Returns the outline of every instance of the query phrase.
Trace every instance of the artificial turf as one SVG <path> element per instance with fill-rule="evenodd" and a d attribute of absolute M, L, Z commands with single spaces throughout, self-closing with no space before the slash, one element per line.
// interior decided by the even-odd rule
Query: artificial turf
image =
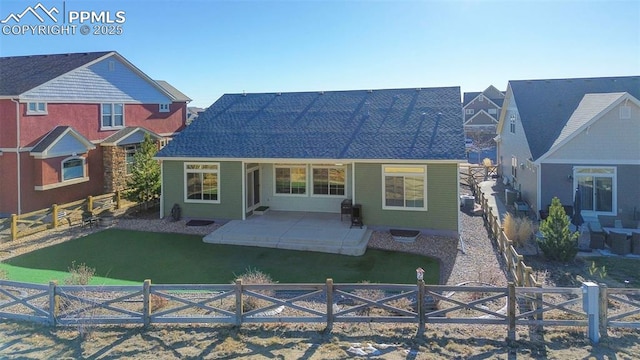
<path fill-rule="evenodd" d="M 355 283 L 359 282 L 415 284 L 416 268 L 420 267 L 425 270 L 425 282 L 437 285 L 439 278 L 439 265 L 437 261 L 428 257 L 405 253 L 368 249 L 364 255 L 359 257 L 324 253 L 255 247 L 209 244 L 202 242 L 202 236 L 109 229 L 12 258 L 0 263 L 0 268 L 6 271 L 10 280 L 39 283 L 46 283 L 50 280 L 63 280 L 72 264 L 84 264 L 96 270 L 94 283 L 142 282 L 147 278 L 158 284 L 228 284 L 249 269 L 263 272 L 279 283 L 320 283 L 331 277 L 336 283 Z"/>

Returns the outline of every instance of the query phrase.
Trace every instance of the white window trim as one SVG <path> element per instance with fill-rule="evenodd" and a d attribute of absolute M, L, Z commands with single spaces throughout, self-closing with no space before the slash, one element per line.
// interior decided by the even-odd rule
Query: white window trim
<path fill-rule="evenodd" d="M 170 104 L 168 103 L 163 103 L 159 104 L 159 112 L 163 113 L 166 112 L 170 112 Z"/>
<path fill-rule="evenodd" d="M 472 109 L 465 109 L 465 115 L 473 115 L 474 113 L 474 109 L 470 108 Z"/>
<path fill-rule="evenodd" d="M 86 174 L 86 160 L 84 157 L 78 156 L 71 156 L 64 159 L 60 162 L 60 183 L 65 183 L 78 180 L 79 179 L 83 179 L 87 177 Z M 82 162 L 82 176 L 66 180 L 64 178 L 64 163 L 71 160 L 81 160 Z"/>
<path fill-rule="evenodd" d="M 382 209 L 385 210 L 408 211 L 420 211 L 425 212 L 428 210 L 428 206 L 427 189 L 428 185 L 427 180 L 427 165 L 407 164 L 383 164 L 381 167 L 382 203 Z M 387 174 L 395 176 L 418 176 L 423 175 L 424 179 L 423 196 L 424 202 L 424 206 L 419 208 L 417 207 L 395 206 L 386 206 L 386 189 L 385 178 Z M 415 167 L 424 168 L 424 174 L 414 173 L 385 173 L 385 167 Z"/>
<path fill-rule="evenodd" d="M 509 119 L 509 123 L 510 127 L 509 129 L 510 133 L 515 134 L 516 132 L 516 116 L 515 114 L 511 114 Z"/>
<path fill-rule="evenodd" d="M 89 177 L 85 177 L 81 178 L 77 178 L 58 183 L 49 184 L 45 185 L 39 185 L 34 187 L 35 192 L 36 191 L 44 191 L 73 185 L 86 182 L 89 182 Z"/>
<path fill-rule="evenodd" d="M 578 177 L 582 176 L 603 177 L 611 177 L 613 186 L 612 193 L 612 211 L 610 212 L 597 211 L 583 210 L 581 214 L 588 217 L 594 217 L 598 215 L 602 215 L 617 216 L 617 193 L 618 189 L 617 182 L 617 166 L 575 166 L 573 169 L 573 189 L 576 189 L 578 185 Z M 580 170 L 585 170 L 588 169 L 604 169 L 613 170 L 613 173 L 608 174 L 606 173 L 601 173 L 591 172 L 579 173 Z"/>
<path fill-rule="evenodd" d="M 183 165 L 183 177 L 184 181 L 183 188 L 183 201 L 186 203 L 214 204 L 221 204 L 221 192 L 220 169 L 220 163 L 216 162 L 185 162 Z M 217 174 L 218 178 L 217 185 L 217 200 L 210 200 L 188 199 L 188 190 L 187 188 L 188 184 L 187 174 L 188 172 L 209 173 L 213 173 Z M 217 166 L 217 169 L 199 169 L 195 172 L 194 169 L 186 169 L 190 165 L 213 165 Z"/>
<path fill-rule="evenodd" d="M 621 105 L 619 109 L 619 118 L 622 120 L 626 120 L 631 119 L 631 106 L 625 105 Z"/>
<path fill-rule="evenodd" d="M 484 101 L 484 97 L 481 93 L 478 97 L 478 101 L 482 102 Z"/>
<path fill-rule="evenodd" d="M 497 115 L 497 109 L 495 108 L 489 108 L 488 110 L 488 114 L 493 115 Z"/>
<path fill-rule="evenodd" d="M 312 165 L 309 173 L 311 178 L 310 181 L 310 189 L 311 187 L 310 195 L 311 197 L 326 198 L 347 198 L 348 191 L 347 186 L 348 183 L 347 178 L 347 166 L 331 165 Z M 314 194 L 314 179 L 313 170 L 316 169 L 343 169 L 345 178 L 344 187 L 344 195 L 319 194 Z M 329 186 L 331 184 L 329 179 Z"/>
<path fill-rule="evenodd" d="M 100 130 L 122 129 L 126 126 L 125 113 L 125 103 L 100 103 L 100 119 L 99 117 L 100 124 Z M 103 121 L 103 105 L 110 105 L 112 113 L 111 114 L 111 126 L 104 126 Z M 122 125 L 113 125 L 115 117 L 115 105 L 122 105 Z"/>
<path fill-rule="evenodd" d="M 276 197 L 309 197 L 310 192 L 309 191 L 309 181 L 310 177 L 309 174 L 309 170 L 307 164 L 280 164 L 274 165 L 273 176 L 273 195 Z M 303 168 L 305 171 L 305 194 L 294 194 L 288 193 L 290 194 L 277 193 L 277 173 L 276 168 L 290 168 L 288 169 L 296 168 Z"/>
<path fill-rule="evenodd" d="M 46 102 L 38 101 L 29 101 L 31 102 L 27 102 L 26 109 L 26 115 L 47 115 L 48 113 L 47 104 Z M 35 104 L 35 110 L 31 110 L 30 108 L 30 104 Z M 43 104 L 44 108 L 44 110 L 39 110 L 39 104 Z"/>

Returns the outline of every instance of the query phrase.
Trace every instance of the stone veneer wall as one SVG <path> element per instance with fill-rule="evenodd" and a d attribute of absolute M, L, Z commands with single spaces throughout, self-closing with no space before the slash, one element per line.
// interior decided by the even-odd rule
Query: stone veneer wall
<path fill-rule="evenodd" d="M 124 148 L 117 146 L 105 146 L 103 150 L 104 180 L 104 189 L 105 193 L 108 193 L 126 189 L 127 185 L 126 160 L 126 156 Z"/>

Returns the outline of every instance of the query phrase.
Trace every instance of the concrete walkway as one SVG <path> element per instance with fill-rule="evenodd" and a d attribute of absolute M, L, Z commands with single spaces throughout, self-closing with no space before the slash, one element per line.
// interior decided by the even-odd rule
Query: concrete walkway
<path fill-rule="evenodd" d="M 506 206 L 497 195 L 495 188 L 496 183 L 495 180 L 487 180 L 489 181 L 484 181 L 479 184 L 480 189 L 487 199 L 488 205 L 491 207 L 493 215 L 497 216 L 500 226 L 502 222 L 508 211 Z"/>
<path fill-rule="evenodd" d="M 364 254 L 372 231 L 365 226 L 361 227 L 350 227 L 350 219 L 341 220 L 341 214 L 331 213 L 299 212 L 280 211 L 270 211 L 262 215 L 254 215 L 245 220 L 232 220 L 203 238 L 203 241 L 209 243 L 280 248 L 285 249 L 333 253 L 356 256 Z"/>

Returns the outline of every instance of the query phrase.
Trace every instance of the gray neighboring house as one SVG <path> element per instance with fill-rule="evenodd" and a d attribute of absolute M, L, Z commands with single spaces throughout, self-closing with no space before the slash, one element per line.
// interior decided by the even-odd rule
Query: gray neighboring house
<path fill-rule="evenodd" d="M 536 212 L 546 209 L 553 197 L 558 197 L 563 204 L 573 205 L 575 189 L 580 188 L 582 196 L 582 213 L 585 218 L 614 217 L 635 228 L 640 220 L 640 76 L 589 78 L 510 81 L 500 118 L 497 138 L 500 169 L 504 180 L 514 187 Z"/>
<path fill-rule="evenodd" d="M 186 218 L 232 219 L 244 220 L 260 207 L 268 206 L 271 210 L 334 213 L 340 217 L 342 200 L 349 199 L 362 206 L 362 218 L 366 226 L 413 228 L 455 236 L 459 234 L 459 163 L 466 161 L 459 87 L 442 88 L 301 92 L 289 93 L 225 94 L 213 104 L 156 155 L 162 162 L 161 216 L 168 216 L 174 204 L 178 204 Z"/>

